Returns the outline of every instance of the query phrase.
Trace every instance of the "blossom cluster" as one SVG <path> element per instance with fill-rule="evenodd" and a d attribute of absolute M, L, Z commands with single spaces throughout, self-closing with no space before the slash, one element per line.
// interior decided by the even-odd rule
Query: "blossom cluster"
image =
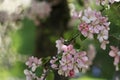
<path fill-rule="evenodd" d="M 113 4 L 115 2 L 119 2 L 120 0 L 96 0 L 96 4 L 99 5 L 105 5 L 108 4 L 106 5 Z"/>
<path fill-rule="evenodd" d="M 52 57 L 51 59 L 47 60 L 46 64 L 51 64 L 46 66 L 45 66 L 44 59 L 40 58 L 39 60 L 37 57 L 29 57 L 28 62 L 27 60 L 26 64 L 28 68 L 29 69 L 25 69 L 24 72 L 25 76 L 26 74 L 26 80 L 30 80 L 34 79 L 39 80 L 43 80 L 45 79 L 47 74 L 47 70 L 52 70 L 50 69 L 58 71 L 58 74 L 66 77 L 75 77 L 77 73 L 78 74 L 80 72 L 84 72 L 88 70 L 90 66 L 91 65 L 96 53 L 94 46 L 92 45 L 93 44 L 89 45 L 88 51 L 79 51 L 73 48 L 73 45 L 71 44 L 68 45 L 64 44 L 64 40 L 62 39 L 60 40 L 56 40 L 56 46 L 58 50 L 57 55 Z M 41 66 L 48 67 L 44 69 L 42 74 L 39 78 L 36 74 L 36 72 L 35 74 L 37 68 L 41 67 L 43 67 Z"/>
<path fill-rule="evenodd" d="M 120 49 L 119 51 L 118 47 L 110 46 L 111 50 L 109 53 L 110 56 L 113 57 L 114 57 L 114 65 L 116 66 L 116 70 L 119 70 L 119 66 L 118 65 L 120 62 Z"/>
<path fill-rule="evenodd" d="M 28 62 L 27 60 L 26 64 L 29 69 L 25 69 L 24 72 L 24 73 L 26 76 L 26 80 L 31 80 L 35 79 L 36 80 L 44 80 L 45 75 L 46 71 L 44 68 L 43 73 L 41 76 L 41 77 L 36 76 L 35 72 L 37 68 L 41 66 L 42 64 L 42 59 L 41 58 L 39 59 L 36 57 L 31 56 L 33 57 L 29 57 Z"/>
<path fill-rule="evenodd" d="M 92 62 L 95 57 L 96 53 L 95 49 L 93 45 L 89 45 L 87 51 L 80 50 L 76 50 L 72 44 L 66 44 L 64 40 L 62 39 L 58 40 L 56 40 L 57 54 L 58 55 L 54 56 L 46 62 L 49 65 L 44 65 L 44 63 L 42 63 L 42 59 L 39 59 L 35 57 L 30 57 L 26 64 L 27 65 L 29 69 L 25 69 L 24 72 L 26 76 L 26 79 L 29 80 L 35 79 L 36 80 L 44 80 L 46 76 L 47 70 L 45 69 L 44 68 L 43 73 L 41 76 L 41 77 L 36 76 L 35 72 L 37 68 L 43 65 L 45 66 L 43 67 L 50 69 L 58 71 L 58 74 L 67 77 L 75 77 L 77 73 L 82 72 L 84 72 L 89 69 L 90 65 L 92 65 Z M 106 44 L 110 43 L 109 42 L 108 40 L 109 34 L 110 27 L 109 29 L 110 22 L 109 22 L 107 17 L 101 15 L 103 14 L 99 11 L 93 10 L 90 8 L 85 9 L 84 11 L 76 12 L 74 6 L 70 5 L 72 6 L 71 14 L 74 18 L 75 19 L 79 19 L 80 21 L 80 23 L 78 27 L 79 32 L 85 37 L 90 39 L 94 39 L 94 38 L 98 39 L 98 40 L 101 44 L 101 48 L 105 50 L 106 48 Z M 43 19 L 46 16 L 48 16 L 51 10 L 49 7 L 51 6 L 49 5 L 45 2 L 38 3 L 33 1 L 33 3 L 29 9 L 30 14 L 28 15 L 27 15 L 30 19 L 34 19 L 36 21 L 39 17 L 39 19 Z M 111 50 L 109 53 L 110 56 L 113 57 L 114 57 L 114 65 L 116 66 L 116 70 L 119 70 L 118 65 L 120 62 L 120 52 L 118 48 L 113 46 L 110 46 Z M 97 0 L 97 4 L 101 5 L 110 4 L 108 3 L 112 4 L 116 1 L 114 0 Z M 42 7 L 43 6 L 45 7 Z M 46 10 L 48 11 L 45 11 Z"/>
<path fill-rule="evenodd" d="M 114 0 L 96 0 L 96 4 L 99 5 L 105 5 L 110 3 L 111 4 L 112 4 L 116 1 Z"/>
<path fill-rule="evenodd" d="M 110 43 L 109 42 L 108 40 L 109 34 L 108 35 L 110 28 L 109 29 L 110 22 L 108 22 L 108 18 L 104 16 L 102 16 L 101 12 L 90 9 L 92 8 L 88 8 L 86 9 L 82 12 L 80 12 L 78 17 L 81 21 L 78 27 L 78 29 L 84 37 L 89 37 L 87 38 L 93 39 L 95 34 L 96 36 L 97 34 L 97 38 L 101 44 L 101 48 L 104 49 L 106 49 L 106 44 Z"/>
<path fill-rule="evenodd" d="M 61 75 L 68 77 L 75 77 L 76 74 L 80 72 L 85 71 L 88 69 L 89 65 L 91 65 L 91 61 L 93 60 L 95 54 L 95 50 L 94 50 L 92 46 L 91 48 L 90 46 L 89 51 L 90 52 L 82 51 L 78 51 L 74 49 L 72 44 L 66 45 L 64 44 L 62 40 L 57 40 L 56 42 L 56 46 L 58 50 L 58 55 L 61 55 L 61 57 L 57 57 L 57 56 L 52 58 L 50 62 L 51 63 L 51 67 L 56 70 L 58 70 L 58 74 Z M 93 54 L 93 56 L 90 56 L 91 55 Z M 87 57 L 88 54 L 89 53 L 89 57 L 88 55 Z"/>

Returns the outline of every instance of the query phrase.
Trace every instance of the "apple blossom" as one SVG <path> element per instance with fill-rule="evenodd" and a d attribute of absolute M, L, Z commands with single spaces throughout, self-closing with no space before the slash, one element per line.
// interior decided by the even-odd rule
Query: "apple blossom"
<path fill-rule="evenodd" d="M 103 16 L 102 16 L 101 12 L 90 9 L 92 8 L 89 8 L 85 9 L 83 13 L 81 14 L 83 14 L 81 18 L 81 22 L 78 27 L 78 29 L 81 33 L 82 35 L 91 39 L 92 39 L 95 37 L 93 36 L 97 34 L 97 38 L 101 44 L 102 46 L 103 44 L 105 45 L 101 47 L 103 48 L 104 50 L 107 43 L 108 45 L 108 42 L 105 43 L 105 41 L 108 41 L 109 32 L 110 28 L 109 29 L 110 22 L 108 22 L 108 18 Z"/>
<path fill-rule="evenodd" d="M 27 66 L 33 70 L 31 71 L 35 71 L 37 67 L 41 65 L 42 63 L 41 59 L 39 59 L 35 57 L 31 56 L 33 57 L 29 57 L 29 59 L 26 63 Z"/>
<path fill-rule="evenodd" d="M 118 48 L 119 47 L 110 46 L 111 50 L 109 53 L 110 56 L 113 57 L 114 57 L 114 65 L 116 66 L 116 70 L 119 70 L 118 65 L 120 62 L 120 52 Z"/>
<path fill-rule="evenodd" d="M 30 71 L 26 69 L 25 68 L 24 73 L 26 76 L 26 80 L 32 80 L 36 78 L 35 74 Z"/>
<path fill-rule="evenodd" d="M 86 23 L 81 23 L 78 28 L 79 30 L 79 32 L 80 30 L 82 34 L 86 37 L 88 36 L 89 32 L 89 27 L 90 25 Z"/>
<path fill-rule="evenodd" d="M 53 69 L 58 70 L 58 74 L 61 75 L 68 77 L 74 77 L 77 72 L 78 74 L 79 70 L 83 70 L 81 69 L 86 68 L 88 67 L 86 63 L 87 63 L 88 59 L 88 58 L 85 51 L 81 51 L 79 52 L 74 49 L 72 44 L 67 45 L 63 44 L 63 43 L 62 41 L 62 46 L 58 47 L 57 47 L 59 51 L 59 47 L 61 50 L 61 56 L 60 60 L 59 57 L 55 56 L 57 57 L 54 57 L 50 60 L 51 66 Z M 56 43 L 57 41 L 56 45 L 58 46 L 58 42 L 60 42 L 61 45 L 61 40 L 57 40 Z"/>
<path fill-rule="evenodd" d="M 112 4 L 115 2 L 117 2 L 117 0 L 96 0 L 96 4 L 98 5 L 102 4 L 100 5 L 107 5 L 105 4 L 109 5 L 109 3 Z"/>

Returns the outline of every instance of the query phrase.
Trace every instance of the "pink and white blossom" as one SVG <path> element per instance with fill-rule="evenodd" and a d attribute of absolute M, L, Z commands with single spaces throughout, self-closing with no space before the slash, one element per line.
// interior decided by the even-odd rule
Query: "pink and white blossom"
<path fill-rule="evenodd" d="M 88 66 L 87 63 L 88 59 L 87 54 L 85 51 L 81 51 L 79 52 L 75 50 L 72 44 L 67 45 L 63 44 L 64 41 L 59 40 L 55 41 L 58 42 L 56 44 L 59 51 L 60 49 L 61 54 L 61 58 L 59 60 L 58 57 L 54 57 L 50 60 L 51 66 L 53 69 L 58 70 L 58 74 L 61 75 L 68 77 L 73 77 L 78 73 L 80 72 L 78 71 L 86 68 L 87 70 Z M 61 44 L 58 44 L 59 43 Z"/>
<path fill-rule="evenodd" d="M 57 50 L 59 54 L 62 50 L 63 42 L 62 40 L 56 40 L 56 46 L 58 50 Z"/>
<path fill-rule="evenodd" d="M 26 69 L 25 68 L 24 73 L 26 76 L 26 80 L 32 80 L 36 78 L 35 74 L 32 72 Z"/>
<path fill-rule="evenodd" d="M 88 36 L 89 32 L 89 28 L 90 26 L 86 23 L 81 23 L 78 28 L 79 30 L 79 32 L 80 30 L 82 34 L 86 37 Z"/>
<path fill-rule="evenodd" d="M 78 29 L 81 33 L 82 35 L 90 39 L 93 39 L 95 34 L 96 36 L 97 34 L 97 38 L 101 44 L 102 48 L 105 49 L 106 49 L 106 44 L 108 44 L 107 40 L 108 42 L 109 33 L 110 27 L 109 29 L 110 22 L 108 22 L 108 18 L 104 16 L 102 16 L 101 12 L 94 10 L 90 9 L 92 8 L 87 8 L 87 10 L 86 8 L 82 14 L 82 18 L 81 19 L 80 18 L 81 22 L 78 27 Z"/>
<path fill-rule="evenodd" d="M 100 46 L 104 51 L 106 48 L 106 44 L 109 44 L 109 41 L 105 40 L 103 42 L 102 41 Z"/>
<path fill-rule="evenodd" d="M 119 51 L 118 47 L 110 46 L 111 50 L 110 49 L 109 55 L 114 58 L 114 65 L 116 66 L 116 70 L 119 70 L 118 65 L 120 62 L 120 49 Z"/>
<path fill-rule="evenodd" d="M 119 2 L 116 0 L 96 0 L 96 4 L 99 5 L 109 5 L 109 3 L 112 4 L 115 2 Z"/>
<path fill-rule="evenodd" d="M 32 71 L 35 71 L 37 67 L 41 65 L 42 64 L 41 57 L 39 60 L 37 57 L 31 56 L 33 57 L 29 57 L 28 62 L 27 60 L 26 65 L 30 68 L 31 68 Z"/>
<path fill-rule="evenodd" d="M 82 21 L 84 21 L 86 23 L 91 23 L 91 22 L 96 20 L 97 19 L 95 15 L 94 16 L 95 12 L 96 11 L 93 11 L 90 7 L 84 10 L 84 15 L 82 17 Z"/>
<path fill-rule="evenodd" d="M 54 69 L 57 69 L 58 65 L 58 64 L 55 63 L 59 60 L 57 59 L 59 58 L 53 57 L 54 58 L 50 60 L 51 67 Z"/>
<path fill-rule="evenodd" d="M 101 31 L 100 34 L 98 34 L 97 40 L 98 38 L 99 42 L 103 42 L 104 40 L 108 40 L 108 30 L 105 29 Z"/>

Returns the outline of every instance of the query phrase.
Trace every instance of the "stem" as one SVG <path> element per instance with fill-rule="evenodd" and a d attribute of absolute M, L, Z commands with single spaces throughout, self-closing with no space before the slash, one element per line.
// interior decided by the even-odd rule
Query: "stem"
<path fill-rule="evenodd" d="M 48 70 L 44 73 L 45 75 L 43 79 L 44 80 L 45 80 L 50 70 L 51 69 L 46 69 Z"/>
<path fill-rule="evenodd" d="M 119 41 L 120 41 L 120 39 L 112 35 L 109 35 L 109 36 L 114 38 Z"/>
<path fill-rule="evenodd" d="M 105 10 L 105 6 L 103 6 L 100 2 L 100 4 L 102 8 L 100 11 L 103 12 Z"/>
<path fill-rule="evenodd" d="M 74 36 L 69 40 L 66 42 L 64 43 L 69 44 L 71 43 L 69 42 L 71 42 L 81 34 L 78 33 L 76 34 L 74 35 L 76 36 Z"/>

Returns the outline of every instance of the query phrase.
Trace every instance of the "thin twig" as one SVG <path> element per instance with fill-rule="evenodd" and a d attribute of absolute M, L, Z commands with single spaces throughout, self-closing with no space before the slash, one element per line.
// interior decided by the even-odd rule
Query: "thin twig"
<path fill-rule="evenodd" d="M 76 36 L 74 36 L 69 40 L 66 42 L 64 43 L 66 44 L 70 44 L 70 42 L 71 42 L 81 34 L 78 33 L 76 34 L 74 35 Z"/>
<path fill-rule="evenodd" d="M 44 73 L 45 75 L 43 79 L 44 80 L 45 80 L 50 70 L 48 68 L 47 71 Z"/>
<path fill-rule="evenodd" d="M 119 41 L 120 41 L 120 39 L 112 35 L 109 35 L 109 36 L 114 38 Z"/>

